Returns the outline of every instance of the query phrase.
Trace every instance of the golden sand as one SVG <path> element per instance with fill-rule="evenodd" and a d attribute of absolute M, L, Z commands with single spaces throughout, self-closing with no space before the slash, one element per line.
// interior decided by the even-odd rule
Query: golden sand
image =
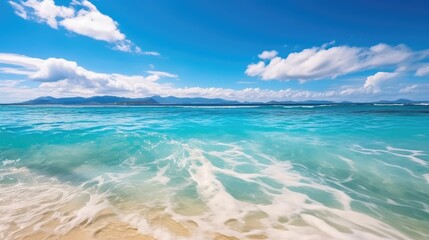
<path fill-rule="evenodd" d="M 71 230 L 64 234 L 54 234 L 55 230 L 59 223 L 52 221 L 42 226 L 39 230 L 29 229 L 24 229 L 20 234 L 23 240 L 95 240 L 115 240 L 119 239 L 140 240 L 154 240 L 154 238 L 145 235 L 138 232 L 137 229 L 125 223 L 119 221 L 110 210 L 104 210 L 97 215 L 97 217 L 90 223 L 81 225 Z"/>
<path fill-rule="evenodd" d="M 162 240 L 167 237 L 159 238 L 152 236 L 153 232 L 145 232 L 139 229 L 129 223 L 122 221 L 112 208 L 108 207 L 98 212 L 94 218 L 89 222 L 84 221 L 79 225 L 70 230 L 65 228 L 65 222 L 61 223 L 55 216 L 55 211 L 47 211 L 38 222 L 40 225 L 35 224 L 22 229 L 15 225 L 7 230 L 14 232 L 11 239 L 30 240 L 116 240 L 122 239 L 137 240 L 153 240 L 158 239 Z M 170 215 L 166 213 L 165 209 L 161 207 L 156 208 L 145 206 L 143 203 L 125 202 L 114 205 L 122 212 L 144 216 L 144 220 L 151 228 L 169 236 L 184 239 L 195 239 L 195 235 L 198 231 L 200 226 L 194 221 L 178 221 Z M 254 212 L 241 221 L 234 219 L 227 220 L 224 224 L 232 230 L 239 232 L 248 232 L 253 229 L 260 229 L 262 225 L 260 220 L 266 217 L 266 213 Z M 72 214 L 78 209 L 82 208 L 86 199 L 76 199 L 61 207 L 60 211 Z M 175 209 L 185 215 L 195 215 L 204 211 L 203 207 L 195 203 L 192 207 L 188 207 Z M 212 233 L 205 233 L 204 239 L 211 240 L 238 240 L 238 238 L 214 232 Z M 268 238 L 263 235 L 256 234 L 252 235 L 247 235 L 246 239 L 258 240 Z"/>
<path fill-rule="evenodd" d="M 157 239 L 147 234 L 140 233 L 135 227 L 120 221 L 111 210 L 102 210 L 91 223 L 82 224 L 64 234 L 54 234 L 54 230 L 58 226 L 58 222 L 50 222 L 42 226 L 39 230 L 29 229 L 23 229 L 19 234 L 22 240 L 116 240 L 120 239 L 133 240 L 153 240 Z M 175 236 L 186 238 L 192 236 L 192 231 L 199 227 L 195 222 L 179 223 L 167 215 L 159 215 L 158 217 L 154 217 L 149 221 L 151 225 L 161 228 Z M 228 236 L 217 233 L 213 233 L 211 239 L 216 240 L 238 240 L 238 238 Z M 249 236 L 249 239 L 265 239 L 265 236 Z"/>

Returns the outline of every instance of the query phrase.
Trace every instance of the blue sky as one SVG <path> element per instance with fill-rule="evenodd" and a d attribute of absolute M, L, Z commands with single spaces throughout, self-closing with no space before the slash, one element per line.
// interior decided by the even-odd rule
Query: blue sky
<path fill-rule="evenodd" d="M 144 97 L 154 95 L 188 97 L 218 97 L 237 100 L 300 100 L 313 99 L 367 101 L 385 99 L 409 98 L 428 101 L 429 85 L 429 3 L 424 0 L 398 1 L 357 1 L 309 0 L 297 1 L 253 0 L 184 0 L 180 1 L 154 0 L 111 1 L 91 0 L 11 0 L 0 2 L 0 21 L 2 32 L 0 40 L 0 102 L 15 102 L 48 95 L 60 97 L 71 96 L 113 95 L 133 97 Z"/>

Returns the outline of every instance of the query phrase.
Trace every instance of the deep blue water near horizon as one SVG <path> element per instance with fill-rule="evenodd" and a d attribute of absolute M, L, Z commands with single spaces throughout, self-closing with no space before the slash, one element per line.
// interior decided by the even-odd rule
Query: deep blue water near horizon
<path fill-rule="evenodd" d="M 363 105 L 281 105 L 275 106 L 166 106 L 162 107 L 62 106 L 0 106 L 0 239 L 19 239 L 25 230 L 58 219 L 59 223 L 54 234 L 63 234 L 89 220 L 105 209 L 112 209 L 118 219 L 138 228 L 140 232 L 161 239 L 202 239 L 214 233 L 245 239 L 264 237 L 271 239 L 429 239 L 429 106 Z M 192 223 L 191 233 L 182 235 L 155 222 L 159 216 L 167 216 L 183 226 Z"/>

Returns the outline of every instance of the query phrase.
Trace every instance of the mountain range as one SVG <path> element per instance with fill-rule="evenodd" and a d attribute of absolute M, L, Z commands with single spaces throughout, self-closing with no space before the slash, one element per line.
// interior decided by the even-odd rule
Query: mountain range
<path fill-rule="evenodd" d="M 339 103 L 331 101 L 317 100 L 295 101 L 280 101 L 258 102 L 242 102 L 227 100 L 219 98 L 203 98 L 199 97 L 195 98 L 182 98 L 171 96 L 166 97 L 156 96 L 141 98 L 131 98 L 112 96 L 97 96 L 85 98 L 83 97 L 75 97 L 57 98 L 49 96 L 46 96 L 15 104 L 17 105 L 238 105 L 245 104 L 243 105 L 260 104 L 273 105 L 278 104 L 350 104 L 354 102 L 343 101 Z M 393 101 L 387 100 L 383 100 L 371 103 L 394 104 L 403 104 L 424 103 L 428 103 L 429 101 L 416 101 L 405 99 L 399 99 Z"/>
<path fill-rule="evenodd" d="M 167 97 L 155 96 L 143 98 L 131 98 L 112 96 L 97 96 L 85 98 L 83 97 L 78 97 L 56 98 L 48 96 L 44 96 L 46 97 L 41 97 L 31 100 L 23 102 L 16 104 L 27 105 L 44 105 L 48 104 L 71 105 L 157 105 L 162 104 L 166 105 L 185 104 L 240 104 L 240 102 L 235 101 L 231 101 L 218 98 L 211 99 L 207 98 L 181 98 L 170 96 Z"/>

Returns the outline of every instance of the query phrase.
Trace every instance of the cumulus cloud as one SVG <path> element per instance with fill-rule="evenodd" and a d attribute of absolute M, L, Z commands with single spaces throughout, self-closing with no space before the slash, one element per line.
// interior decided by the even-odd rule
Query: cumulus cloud
<path fill-rule="evenodd" d="M 83 7 L 75 15 L 67 17 L 60 21 L 60 24 L 68 30 L 76 33 L 82 35 L 90 37 L 95 39 L 113 43 L 117 42 L 121 42 L 125 40 L 125 36 L 118 28 L 118 23 L 108 16 L 99 12 L 97 8 L 90 2 L 86 0 L 80 2 L 75 1 L 73 5 Z"/>
<path fill-rule="evenodd" d="M 316 47 L 305 49 L 300 52 L 291 53 L 285 58 L 276 56 L 266 61 L 261 61 L 248 65 L 245 73 L 250 76 L 258 76 L 265 80 L 291 80 L 295 79 L 303 81 L 316 80 L 329 78 L 333 78 L 355 72 L 386 66 L 398 66 L 415 55 L 407 46 L 403 45 L 392 46 L 380 43 L 371 47 L 331 46 L 331 44 L 325 44 L 320 47 Z M 260 56 L 267 56 L 269 55 L 265 50 Z"/>
<path fill-rule="evenodd" d="M 4 73 L 24 75 L 30 80 L 40 83 L 39 88 L 46 89 L 50 89 L 55 92 L 60 93 L 92 94 L 111 93 L 119 92 L 142 93 L 156 92 L 164 85 L 155 82 L 163 77 L 177 78 L 177 75 L 165 72 L 157 71 L 150 71 L 150 75 L 146 76 L 131 76 L 119 74 L 99 73 L 88 70 L 78 65 L 75 61 L 70 61 L 60 58 L 51 58 L 45 59 L 33 58 L 21 55 L 11 54 L 0 54 L 0 63 L 13 66 L 12 67 L 0 68 L 0 71 Z"/>
<path fill-rule="evenodd" d="M 261 59 L 266 60 L 271 59 L 277 56 L 278 54 L 278 52 L 274 50 L 270 51 L 264 51 L 260 54 L 257 56 Z"/>
<path fill-rule="evenodd" d="M 44 0 L 40 1 L 36 0 L 28 0 L 26 1 L 22 1 L 18 2 L 10 1 L 9 2 L 14 9 L 16 14 L 21 17 L 25 19 L 32 19 L 39 22 L 43 22 L 47 24 L 54 29 L 58 29 L 58 23 L 57 18 L 64 18 L 73 17 L 75 11 L 73 8 L 61 6 L 57 6 L 53 0 Z"/>
<path fill-rule="evenodd" d="M 361 94 L 359 95 L 365 94 L 369 95 L 370 94 L 378 94 L 382 92 L 382 85 L 387 81 L 396 78 L 402 74 L 403 74 L 404 70 L 406 69 L 401 67 L 392 72 L 378 72 L 372 75 L 367 77 L 363 85 L 359 86 L 343 86 L 341 90 L 339 91 L 339 95 L 345 96 L 356 95 Z"/>
<path fill-rule="evenodd" d="M 8 2 L 14 9 L 16 14 L 24 19 L 28 19 L 47 24 L 52 28 L 56 29 L 60 26 L 71 32 L 98 40 L 107 42 L 113 45 L 113 48 L 120 51 L 138 53 L 146 55 L 160 55 L 156 52 L 144 52 L 132 42 L 126 38 L 126 35 L 121 32 L 118 27 L 120 25 L 109 16 L 102 13 L 98 10 L 94 4 L 87 0 L 73 0 L 69 6 L 59 6 L 55 4 L 54 0 L 32 0 L 20 1 L 12 0 Z"/>
<path fill-rule="evenodd" d="M 246 74 L 250 76 L 255 76 L 260 75 L 264 72 L 265 68 L 265 63 L 261 61 L 256 64 L 252 64 L 247 67 Z"/>
<path fill-rule="evenodd" d="M 393 78 L 397 76 L 398 76 L 398 72 L 377 72 L 377 73 L 371 76 L 367 77 L 367 78 L 364 84 L 364 88 L 375 92 L 379 92 L 380 90 L 380 85 L 385 81 Z"/>

